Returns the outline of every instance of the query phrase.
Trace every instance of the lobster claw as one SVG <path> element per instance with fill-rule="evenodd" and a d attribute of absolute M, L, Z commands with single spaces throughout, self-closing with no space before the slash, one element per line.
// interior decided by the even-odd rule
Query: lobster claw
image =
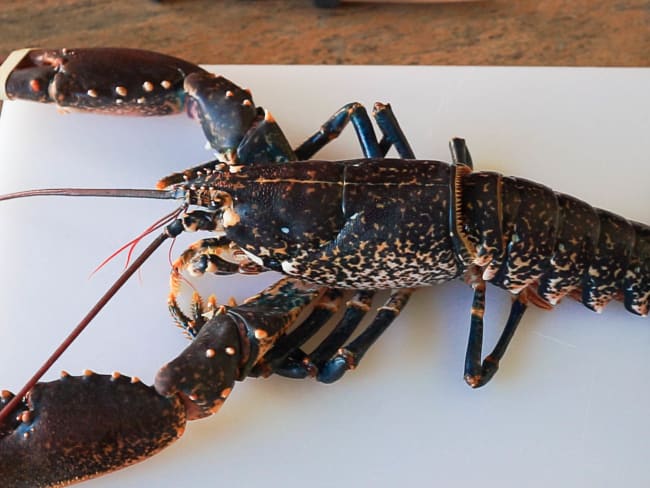
<path fill-rule="evenodd" d="M 301 313 L 312 304 L 322 291 L 321 287 L 309 284 L 293 278 L 284 278 L 238 306 L 224 308 L 206 322 L 192 342 L 177 358 L 162 367 L 156 376 L 155 387 L 159 394 L 165 396 L 178 396 L 184 401 L 188 420 L 203 418 L 216 412 L 230 394 L 235 383 L 246 378 L 255 365 L 274 344 L 294 324 Z"/>
<path fill-rule="evenodd" d="M 189 95 L 196 109 L 196 116 L 199 120 L 210 144 L 217 152 L 224 153 L 235 150 L 239 145 L 244 135 L 257 117 L 257 111 L 253 103 L 251 94 L 223 77 L 203 72 L 195 72 L 185 77 L 184 88 Z M 232 117 L 223 117 L 224 113 L 236 114 Z"/>
<path fill-rule="evenodd" d="M 60 380 L 35 385 L 25 399 L 0 425 L 0 479 L 2 486 L 21 487 L 45 487 L 64 486 L 128 466 L 152 456 L 182 435 L 187 420 L 202 418 L 217 411 L 229 394 L 240 375 L 240 364 L 249 357 L 251 348 L 242 344 L 241 327 L 228 313 L 214 317 L 204 325 L 196 339 L 179 356 L 161 369 L 157 376 L 155 387 L 146 386 L 138 380 L 115 373 L 111 376 L 88 372 L 84 376 L 74 377 L 64 374 Z M 5 390 L 0 398 L 0 409 L 14 397 Z"/>
<path fill-rule="evenodd" d="M 216 412 L 230 392 L 239 375 L 243 352 L 252 350 L 242 346 L 241 329 L 231 316 L 223 314 L 215 317 L 204 325 L 196 339 L 180 356 L 163 367 L 157 375 L 155 387 L 146 386 L 138 380 L 115 373 L 111 376 L 87 372 L 84 376 L 74 377 L 64 374 L 60 380 L 35 385 L 25 399 L 0 425 L 0 483 L 13 488 L 63 486 L 123 468 L 152 456 L 182 435 L 187 420 L 201 418 Z M 0 397 L 0 409 L 14 397 L 5 390 Z"/>
<path fill-rule="evenodd" d="M 133 464 L 156 453 L 178 438 L 184 431 L 186 415 L 183 403 L 178 397 L 165 397 L 137 380 L 116 374 L 111 376 L 89 373 L 81 377 L 63 376 L 60 380 L 37 384 L 25 399 L 0 427 L 0 477 L 2 485 L 16 488 L 60 486 L 80 481 Z M 3 391 L 2 404 L 6 404 L 13 395 Z"/>
<path fill-rule="evenodd" d="M 96 48 L 92 49 L 23 49 L 12 52 L 0 65 L 0 99 L 13 99 L 55 103 L 60 107 L 70 110 L 80 110 L 118 114 L 161 115 L 181 112 L 184 108 L 183 82 L 187 73 L 202 72 L 201 68 L 191 63 L 169 56 L 135 49 L 121 48 Z"/>
<path fill-rule="evenodd" d="M 152 456 L 182 435 L 187 420 L 201 418 L 216 412 L 230 394 L 235 381 L 244 379 L 279 337 L 283 336 L 301 314 L 321 293 L 321 288 L 292 278 L 284 278 L 241 305 L 225 308 L 208 320 L 188 347 L 175 359 L 160 369 L 153 388 L 121 374 L 101 375 L 89 372 L 78 378 L 64 374 L 59 380 L 36 384 L 27 396 L 0 424 L 0 485 L 14 488 L 60 487 L 128 466 Z M 0 409 L 10 402 L 14 395 L 5 391 L 0 396 Z"/>
<path fill-rule="evenodd" d="M 51 102 L 48 91 L 49 84 L 56 74 L 56 65 L 47 61 L 50 57 L 46 55 L 46 51 L 41 50 L 21 49 L 11 53 L 3 63 L 0 72 L 0 99 L 10 99 L 17 98 L 39 102 Z"/>
<path fill-rule="evenodd" d="M 232 390 L 235 382 L 239 377 L 240 364 L 243 357 L 247 357 L 250 348 L 242 343 L 240 330 L 231 315 L 216 315 L 202 327 L 198 335 L 186 349 L 175 359 L 162 367 L 156 375 L 155 386 L 158 393 L 166 397 L 175 396 L 183 400 L 189 421 L 205 417 L 217 412 Z"/>

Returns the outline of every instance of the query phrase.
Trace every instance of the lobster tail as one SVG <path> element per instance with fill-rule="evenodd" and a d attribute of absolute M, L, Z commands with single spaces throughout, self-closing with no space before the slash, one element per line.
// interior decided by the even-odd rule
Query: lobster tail
<path fill-rule="evenodd" d="M 634 223 L 612 213 L 592 207 L 576 198 L 556 192 L 538 183 L 490 172 L 468 173 L 466 169 L 472 167 L 464 140 L 454 140 L 451 147 L 455 167 L 466 167 L 458 172 L 452 187 L 455 204 L 450 216 L 452 236 L 459 258 L 466 268 L 466 278 L 474 287 L 474 295 L 464 373 L 465 381 L 473 388 L 485 385 L 493 376 L 530 302 L 549 309 L 566 295 L 579 299 L 586 307 L 599 313 L 610 300 L 620 299 L 631 313 L 646 316 L 650 305 L 650 228 L 644 224 Z M 482 358 L 486 282 L 490 282 L 516 295 L 504 328 L 492 352 Z"/>
<path fill-rule="evenodd" d="M 514 293 L 529 288 L 546 303 L 554 305 L 567 294 L 577 298 L 589 309 L 599 312 L 613 299 L 622 300 L 627 310 L 638 315 L 646 316 L 650 308 L 650 228 L 643 224 L 631 222 L 610 212 L 595 208 L 576 198 L 556 192 L 540 184 L 518 178 L 502 176 L 496 173 L 478 172 L 464 176 L 461 216 L 465 241 L 469 245 L 473 263 L 482 268 L 483 279 Z"/>

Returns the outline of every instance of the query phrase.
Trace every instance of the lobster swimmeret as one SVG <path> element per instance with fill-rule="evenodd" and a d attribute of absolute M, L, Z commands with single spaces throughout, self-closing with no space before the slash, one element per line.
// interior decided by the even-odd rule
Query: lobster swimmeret
<path fill-rule="evenodd" d="M 90 374 L 37 385 L 0 425 L 0 474 L 6 486 L 56 486 L 129 465 L 158 451 L 180 435 L 187 420 L 213 414 L 229 395 L 236 380 L 275 373 L 298 378 L 313 376 L 324 382 L 334 382 L 355 365 L 403 307 L 414 288 L 464 277 L 475 289 L 465 370 L 466 381 L 474 387 L 484 385 L 493 374 L 529 302 L 548 308 L 568 294 L 598 312 L 610 301 L 619 298 L 632 313 L 647 316 L 650 305 L 650 229 L 530 181 L 473 170 L 469 151 L 461 139 L 452 141 L 452 164 L 416 160 L 388 105 L 377 104 L 373 115 L 383 135 L 378 140 L 363 106 L 350 103 L 334 114 L 313 136 L 294 151 L 269 113 L 255 106 L 248 92 L 185 61 L 158 54 L 126 49 L 82 49 L 78 50 L 26 50 L 10 56 L 0 69 L 0 86 L 6 98 L 53 102 L 65 108 L 122 114 L 162 115 L 185 110 L 199 120 L 218 159 L 162 179 L 156 197 L 182 199 L 184 214 L 167 222 L 167 236 L 201 229 L 215 234 L 193 245 L 174 263 L 170 309 L 176 321 L 195 339 L 179 357 L 162 368 L 152 388 L 124 377 Z M 175 299 L 183 268 L 193 273 L 252 274 L 272 269 L 290 275 L 240 306 L 223 307 L 195 295 L 190 314 L 181 310 Z M 496 349 L 481 362 L 483 317 L 486 281 L 516 294 L 509 317 Z M 334 162 L 308 160 L 350 122 L 355 126 L 365 159 Z M 338 324 L 313 352 L 303 352 L 302 345 L 328 322 L 340 307 L 344 289 L 355 289 Z M 390 297 L 357 339 L 347 343 L 370 305 L 374 290 L 392 289 Z M 393 145 L 402 159 L 383 158 Z M 7 404 L 14 396 L 4 391 L 1 404 Z M 60 400 L 75 397 L 74 406 Z"/>

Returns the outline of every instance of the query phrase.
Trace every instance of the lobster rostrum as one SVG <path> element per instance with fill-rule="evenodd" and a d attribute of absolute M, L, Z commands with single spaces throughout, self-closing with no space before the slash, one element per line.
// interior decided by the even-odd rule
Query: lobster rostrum
<path fill-rule="evenodd" d="M 473 388 L 490 380 L 529 302 L 549 309 L 565 295 L 577 298 L 590 309 L 600 311 L 609 300 L 620 299 L 632 313 L 646 316 L 650 305 L 650 229 L 529 181 L 489 172 L 476 172 L 463 139 L 452 140 L 452 163 L 416 160 L 388 105 L 377 104 L 373 116 L 383 136 L 377 139 L 365 109 L 358 103 L 347 104 L 294 151 L 269 113 L 254 105 L 250 93 L 187 62 L 159 54 L 123 49 L 25 50 L 9 55 L 0 72 L 5 98 L 53 102 L 63 108 L 122 114 L 161 115 L 184 110 L 199 121 L 218 159 L 161 179 L 157 191 L 129 191 L 128 196 L 181 199 L 184 205 L 165 224 L 165 237 L 199 229 L 215 233 L 187 249 L 173 265 L 169 308 L 176 322 L 194 339 L 187 349 L 160 370 L 153 388 L 120 375 L 63 376 L 60 380 L 35 385 L 1 422 L 0 473 L 7 486 L 60 486 L 128 465 L 154 454 L 181 435 L 187 419 L 201 418 L 215 412 L 230 393 L 235 382 L 249 376 L 267 376 L 274 373 L 296 378 L 314 377 L 323 382 L 336 381 L 359 360 L 403 308 L 414 288 L 463 277 L 475 289 L 464 377 Z M 183 311 L 176 300 L 184 268 L 195 274 L 254 274 L 271 269 L 289 276 L 240 305 L 224 306 L 194 295 L 190 312 Z M 506 326 L 494 350 L 482 361 L 483 314 L 487 281 L 515 294 Z M 354 125 L 365 159 L 333 162 L 309 160 L 350 122 Z M 390 289 L 392 294 L 359 336 L 349 342 L 378 289 Z M 303 351 L 303 344 L 327 324 L 341 307 L 346 310 L 329 335 L 310 353 Z M 2 197 L 54 194 L 52 189 Z M 392 145 L 402 159 L 383 158 Z M 345 288 L 354 290 L 352 298 L 341 306 Z M 12 402 L 13 395 L 4 391 L 2 405 Z M 65 189 L 63 194 L 87 194 L 81 190 Z M 75 408 L 60 400 L 75 397 Z"/>

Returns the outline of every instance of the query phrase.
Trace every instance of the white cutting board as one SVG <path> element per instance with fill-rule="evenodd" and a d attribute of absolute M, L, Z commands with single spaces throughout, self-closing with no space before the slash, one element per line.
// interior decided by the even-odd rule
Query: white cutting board
<path fill-rule="evenodd" d="M 569 487 L 649 487 L 650 389 L 646 381 L 650 348 L 650 320 L 637 318 L 614 303 L 600 316 L 569 300 L 550 313 L 535 309 L 528 311 L 497 375 L 487 387 L 473 392 L 462 378 L 472 292 L 461 282 L 418 291 L 401 317 L 364 359 L 359 369 L 332 386 L 277 378 L 240 383 L 217 416 L 191 424 L 182 440 L 145 463 L 83 485 L 90 487 L 264 486 L 285 488 L 430 486 Z M 256 103 L 270 110 L 296 146 L 344 103 L 357 100 L 369 107 L 377 100 L 391 103 L 418 157 L 448 160 L 447 141 L 453 136 L 466 137 L 477 168 L 526 177 L 641 222 L 650 222 L 650 69 L 226 66 L 215 70 L 252 89 Z M 174 202 L 68 198 L 35 198 L 0 203 L 0 261 L 3 273 L 0 301 L 0 386 L 16 391 L 122 270 L 120 257 L 89 279 L 89 272 L 114 250 L 176 206 Z M 209 159 L 199 126 L 185 117 L 142 119 L 58 114 L 52 106 L 6 102 L 0 121 L 0 193 L 42 187 L 152 187 L 159 177 Z M 151 383 L 156 370 L 185 346 L 186 340 L 172 324 L 166 309 L 168 264 L 167 249 L 157 252 L 49 373 L 50 380 L 63 368 L 78 375 L 86 367 L 103 373 L 118 370 Z M 509 302 L 507 294 L 490 286 L 485 347 L 491 348 L 502 327 Z M 203 281 L 223 299 L 248 296 L 263 287 L 259 280 L 238 277 L 233 280 L 210 278 Z M 331 159 L 357 158 L 361 153 L 350 130 L 318 156 Z M 199 236 L 189 236 L 174 245 L 173 256 Z"/>

